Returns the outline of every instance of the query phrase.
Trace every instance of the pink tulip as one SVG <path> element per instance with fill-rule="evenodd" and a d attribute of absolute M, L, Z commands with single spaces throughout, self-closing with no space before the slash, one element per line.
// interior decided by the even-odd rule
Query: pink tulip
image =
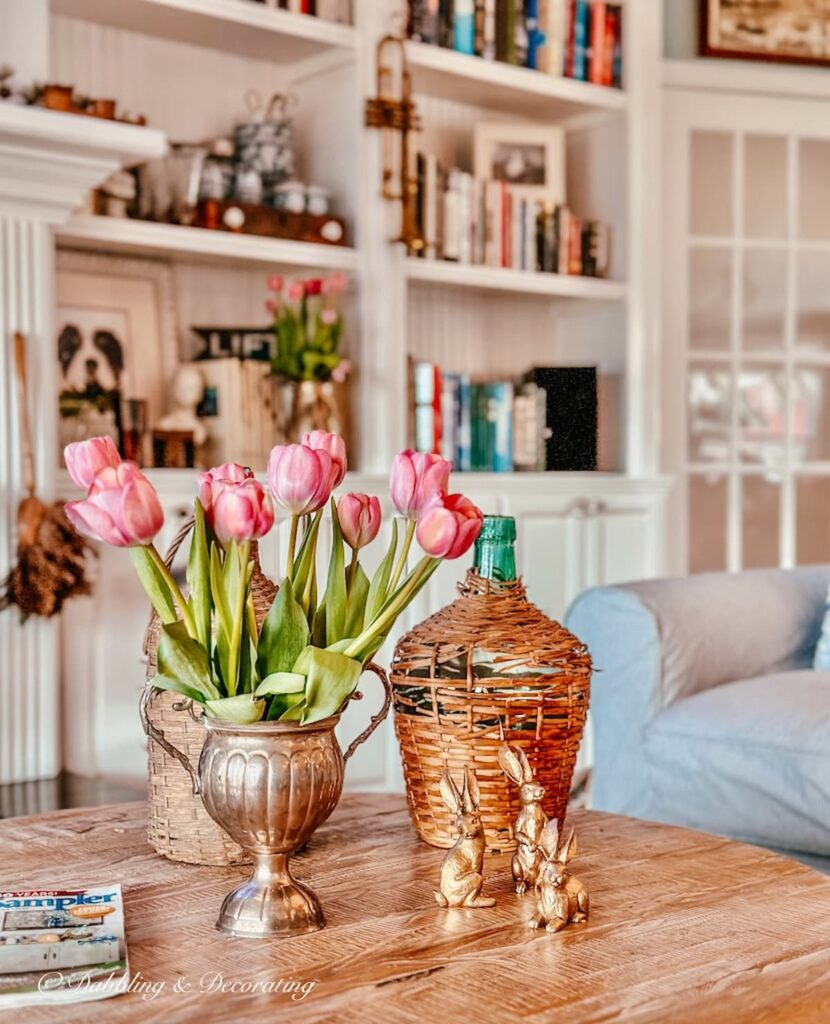
<path fill-rule="evenodd" d="M 305 293 L 305 287 L 303 281 L 293 281 L 289 286 L 287 293 L 288 300 L 292 302 L 297 302 L 301 301 Z"/>
<path fill-rule="evenodd" d="M 335 309 L 327 308 L 322 310 L 320 316 L 321 322 L 327 326 L 333 326 L 338 321 L 339 315 Z"/>
<path fill-rule="evenodd" d="M 351 549 L 357 550 L 372 542 L 378 534 L 381 522 L 381 512 L 379 498 L 365 494 L 347 493 L 338 500 L 338 518 L 344 539 Z"/>
<path fill-rule="evenodd" d="M 270 498 L 261 484 L 253 478 L 247 478 L 238 482 L 227 481 L 216 496 L 213 512 L 213 525 L 217 536 L 224 545 L 233 539 L 240 542 L 253 540 L 264 536 L 274 524 L 274 509 Z"/>
<path fill-rule="evenodd" d="M 341 483 L 347 470 L 347 458 L 345 440 L 339 435 L 320 430 L 315 430 L 302 436 L 301 443 L 315 451 L 323 451 L 328 453 L 337 466 L 338 474 L 334 484 L 335 488 Z"/>
<path fill-rule="evenodd" d="M 483 521 L 483 514 L 469 499 L 459 494 L 441 494 L 434 497 L 424 510 L 417 523 L 416 534 L 419 543 L 425 552 L 435 558 L 455 559 L 464 554 L 479 536 Z"/>
<path fill-rule="evenodd" d="M 339 477 L 339 468 L 327 451 L 313 449 L 302 443 L 273 447 L 268 462 L 267 473 L 270 491 L 277 505 L 294 515 L 305 515 L 315 512 L 327 503 Z"/>
<path fill-rule="evenodd" d="M 323 280 L 321 285 L 323 294 L 328 295 L 333 295 L 344 292 L 347 287 L 347 278 L 342 272 L 335 272 L 327 278 Z"/>
<path fill-rule="evenodd" d="M 150 544 L 163 524 L 164 517 L 162 507 L 154 487 L 134 462 L 122 462 L 115 466 L 106 466 L 96 474 L 86 500 L 66 503 L 66 514 L 78 532 L 87 537 L 118 547 L 144 546 Z"/>
<path fill-rule="evenodd" d="M 278 304 L 272 299 L 267 299 L 264 304 L 267 312 L 271 314 L 275 314 L 278 308 Z"/>
<path fill-rule="evenodd" d="M 249 468 L 233 463 L 226 463 L 199 474 L 198 481 L 198 498 L 204 510 L 207 522 L 215 529 L 215 507 L 219 496 L 224 488 L 231 484 L 237 484 L 253 478 L 254 474 Z"/>
<path fill-rule="evenodd" d="M 350 360 L 346 359 L 342 359 L 338 365 L 334 369 L 331 374 L 332 381 L 339 383 L 345 382 L 352 369 L 352 364 Z"/>
<path fill-rule="evenodd" d="M 276 293 L 280 293 L 284 286 L 284 278 L 280 275 L 274 275 L 268 276 L 267 285 L 270 290 Z"/>
<path fill-rule="evenodd" d="M 419 453 L 408 449 L 398 453 L 393 462 L 390 479 L 390 490 L 393 503 L 400 514 L 410 520 L 415 520 L 434 495 L 447 490 L 451 468 L 451 463 L 432 453 Z"/>
<path fill-rule="evenodd" d="M 64 458 L 70 477 L 77 486 L 87 491 L 92 484 L 96 474 L 105 467 L 117 467 L 122 460 L 114 443 L 110 437 L 104 436 L 68 444 L 64 450 Z"/>

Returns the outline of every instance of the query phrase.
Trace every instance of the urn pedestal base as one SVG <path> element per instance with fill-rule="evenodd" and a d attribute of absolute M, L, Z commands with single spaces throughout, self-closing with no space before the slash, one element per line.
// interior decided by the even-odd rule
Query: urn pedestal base
<path fill-rule="evenodd" d="M 323 911 L 317 898 L 311 889 L 295 880 L 290 873 L 287 854 L 255 854 L 254 859 L 255 865 L 252 877 L 230 893 L 224 900 L 216 926 L 218 930 L 237 937 L 255 938 L 296 935 L 319 930 L 325 926 Z"/>

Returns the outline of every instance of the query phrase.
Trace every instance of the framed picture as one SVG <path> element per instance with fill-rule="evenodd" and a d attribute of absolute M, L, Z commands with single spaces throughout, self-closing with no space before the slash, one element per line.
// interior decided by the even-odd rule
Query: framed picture
<path fill-rule="evenodd" d="M 701 0 L 701 51 L 705 56 L 812 64 L 830 64 L 830 5 L 822 0 Z"/>
<path fill-rule="evenodd" d="M 517 123 L 498 124 L 478 123 L 474 130 L 474 174 L 479 179 L 504 181 L 517 189 L 526 198 L 538 199 L 556 204 L 566 203 L 564 130 L 554 126 L 541 126 Z"/>
<path fill-rule="evenodd" d="M 56 300 L 55 339 L 60 397 L 61 443 L 107 432 L 118 441 L 122 426 L 122 411 L 141 405 L 144 417 L 151 426 L 164 412 L 166 388 L 179 362 L 172 274 L 170 266 L 154 261 L 62 251 L 57 254 L 55 292 Z"/>

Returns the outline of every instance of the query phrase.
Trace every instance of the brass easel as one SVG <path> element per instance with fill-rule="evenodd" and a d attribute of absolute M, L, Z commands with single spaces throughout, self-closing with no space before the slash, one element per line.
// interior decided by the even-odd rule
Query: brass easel
<path fill-rule="evenodd" d="M 382 129 L 383 155 L 382 198 L 401 202 L 401 231 L 394 241 L 400 241 L 406 246 L 408 255 L 415 255 L 424 249 L 425 242 L 418 229 L 415 208 L 417 181 L 409 174 L 409 133 L 420 129 L 420 120 L 412 100 L 411 75 L 407 64 L 403 38 L 389 34 L 379 40 L 376 52 L 377 96 L 366 100 L 365 126 Z M 395 176 L 394 133 L 400 133 L 399 180 L 397 190 L 392 186 Z M 399 52 L 400 68 L 398 75 L 386 51 L 395 49 Z M 393 93 L 397 79 L 399 99 Z"/>

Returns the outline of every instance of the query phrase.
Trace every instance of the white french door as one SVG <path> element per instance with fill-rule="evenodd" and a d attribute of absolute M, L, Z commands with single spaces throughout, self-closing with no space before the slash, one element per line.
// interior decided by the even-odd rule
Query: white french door
<path fill-rule="evenodd" d="M 830 102 L 672 89 L 664 95 L 664 382 L 665 463 L 681 478 L 676 509 L 677 569 L 693 572 L 830 562 Z"/>

